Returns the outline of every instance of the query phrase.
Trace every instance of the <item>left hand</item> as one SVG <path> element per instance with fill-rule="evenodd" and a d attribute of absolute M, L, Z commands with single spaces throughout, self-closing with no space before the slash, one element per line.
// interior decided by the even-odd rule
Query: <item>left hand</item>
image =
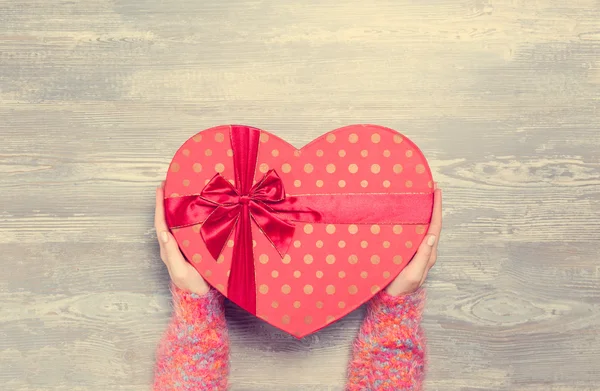
<path fill-rule="evenodd" d="M 155 223 L 155 227 L 160 247 L 160 254 L 161 260 L 165 263 L 172 281 L 180 289 L 200 295 L 203 295 L 209 292 L 210 288 L 208 284 L 198 272 L 184 257 L 174 237 L 167 226 L 164 209 L 164 181 L 156 190 Z"/>
<path fill-rule="evenodd" d="M 424 282 L 428 272 L 435 263 L 437 258 L 437 251 L 440 233 L 442 226 L 442 198 L 441 189 L 437 188 L 437 182 L 434 188 L 434 200 L 433 213 L 428 232 L 421 244 L 418 250 L 409 263 L 394 280 L 390 283 L 386 289 L 387 293 L 393 296 L 397 296 L 412 293 L 418 289 Z"/>

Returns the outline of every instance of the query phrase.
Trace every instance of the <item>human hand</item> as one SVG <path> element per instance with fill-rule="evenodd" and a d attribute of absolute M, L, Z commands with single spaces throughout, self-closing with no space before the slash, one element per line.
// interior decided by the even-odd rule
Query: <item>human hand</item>
<path fill-rule="evenodd" d="M 390 283 L 386 289 L 387 293 L 393 296 L 398 296 L 414 292 L 423 284 L 428 272 L 435 263 L 437 258 L 437 251 L 440 233 L 442 226 L 442 198 L 441 189 L 437 188 L 437 183 L 434 184 L 434 200 L 433 213 L 428 232 L 425 238 L 422 242 L 418 250 L 409 263 L 394 280 Z"/>
<path fill-rule="evenodd" d="M 207 294 L 210 288 L 208 284 L 193 266 L 184 258 L 174 237 L 169 231 L 165 220 L 164 207 L 164 181 L 156 190 L 155 227 L 160 248 L 160 257 L 167 267 L 171 279 L 176 286 L 180 289 L 201 295 Z"/>

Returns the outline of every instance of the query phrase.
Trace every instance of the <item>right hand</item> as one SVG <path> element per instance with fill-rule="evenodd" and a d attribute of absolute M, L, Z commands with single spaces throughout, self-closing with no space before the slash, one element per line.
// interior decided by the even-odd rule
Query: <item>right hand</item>
<path fill-rule="evenodd" d="M 412 293 L 422 286 L 429 271 L 435 264 L 437 257 L 437 251 L 442 225 L 442 196 L 441 189 L 437 187 L 437 183 L 434 184 L 434 201 L 433 212 L 427 236 L 423 240 L 418 250 L 406 267 L 400 273 L 386 288 L 386 292 L 393 296 L 398 296 Z"/>
<path fill-rule="evenodd" d="M 201 295 L 207 294 L 211 287 L 207 283 L 194 267 L 184 258 L 174 237 L 169 231 L 165 220 L 164 207 L 164 181 L 156 190 L 155 227 L 160 249 L 160 256 L 167 268 L 172 281 L 179 288 L 183 290 Z"/>

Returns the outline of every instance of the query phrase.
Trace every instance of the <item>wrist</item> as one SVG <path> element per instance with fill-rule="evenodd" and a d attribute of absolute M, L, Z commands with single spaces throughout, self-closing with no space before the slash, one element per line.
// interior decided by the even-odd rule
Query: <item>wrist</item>
<path fill-rule="evenodd" d="M 198 287 L 193 287 L 189 289 L 189 292 L 193 294 L 201 297 L 209 294 L 213 288 L 206 284 L 206 286 Z"/>
<path fill-rule="evenodd" d="M 174 308 L 177 315 L 185 318 L 208 319 L 219 318 L 224 315 L 224 297 L 217 290 L 210 287 L 208 291 L 202 295 L 186 290 L 179 288 L 175 284 L 171 284 L 171 288 L 174 304 Z"/>
<path fill-rule="evenodd" d="M 422 286 L 412 287 L 406 287 L 398 286 L 392 282 L 391 284 L 387 286 L 384 292 L 388 294 L 389 296 L 398 297 L 409 295 L 414 293 L 419 290 Z"/>
<path fill-rule="evenodd" d="M 412 294 L 413 293 L 417 290 L 416 289 L 411 291 L 406 290 L 390 289 L 385 289 L 384 292 L 389 296 L 397 298 Z"/>
<path fill-rule="evenodd" d="M 208 285 L 205 287 L 181 287 L 172 282 L 171 283 L 171 291 L 179 297 L 184 296 L 194 298 L 202 298 L 206 297 L 211 296 L 211 293 L 217 293 L 217 291 Z"/>
<path fill-rule="evenodd" d="M 373 298 L 369 303 L 368 309 L 378 316 L 383 317 L 387 316 L 401 321 L 408 313 L 420 313 L 422 310 L 425 302 L 426 294 L 425 286 L 421 286 L 416 290 L 412 292 L 406 293 L 396 296 L 390 294 L 385 290 L 383 290 L 373 297 Z"/>
<path fill-rule="evenodd" d="M 175 282 L 171 281 L 171 286 L 172 290 L 176 290 L 180 294 L 193 294 L 196 296 L 205 296 L 211 291 L 212 287 L 206 283 L 202 284 L 195 284 L 191 285 L 186 283 L 186 286 L 178 286 Z"/>

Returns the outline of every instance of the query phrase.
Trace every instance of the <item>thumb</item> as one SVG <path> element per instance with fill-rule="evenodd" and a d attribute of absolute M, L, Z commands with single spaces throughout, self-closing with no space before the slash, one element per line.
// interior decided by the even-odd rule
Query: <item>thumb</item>
<path fill-rule="evenodd" d="M 160 238 L 162 246 L 166 255 L 166 261 L 168 264 L 169 268 L 173 269 L 180 268 L 185 265 L 186 261 L 183 255 L 180 250 L 178 245 L 174 237 L 170 232 L 165 230 L 161 232 Z"/>
<path fill-rule="evenodd" d="M 413 272 L 421 276 L 425 273 L 430 258 L 433 250 L 433 247 L 436 241 L 436 235 L 428 234 L 421 243 L 417 252 L 413 258 L 406 267 L 408 274 Z"/>

